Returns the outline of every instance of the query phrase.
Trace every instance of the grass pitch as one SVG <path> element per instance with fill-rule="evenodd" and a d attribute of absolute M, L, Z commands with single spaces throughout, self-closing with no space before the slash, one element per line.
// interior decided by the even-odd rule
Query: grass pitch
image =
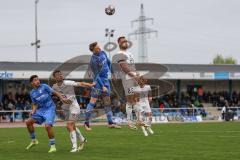
<path fill-rule="evenodd" d="M 122 129 L 110 129 L 105 126 L 93 126 L 93 130 L 90 132 L 85 132 L 82 127 L 80 129 L 89 141 L 83 151 L 76 153 L 69 153 L 71 146 L 68 131 L 63 127 L 55 127 L 57 152 L 49 155 L 47 152 L 49 148 L 47 135 L 43 127 L 36 128 L 36 134 L 39 141 L 39 145 L 29 151 L 25 150 L 25 147 L 30 143 L 26 128 L 16 128 L 0 129 L 0 160 L 111 160 L 191 160 L 240 160 L 240 123 L 229 123 L 209 123 L 175 124 L 164 124 L 154 125 L 152 127 L 155 132 L 154 136 L 144 137 L 140 129 L 136 131 L 129 130 L 125 125 Z"/>

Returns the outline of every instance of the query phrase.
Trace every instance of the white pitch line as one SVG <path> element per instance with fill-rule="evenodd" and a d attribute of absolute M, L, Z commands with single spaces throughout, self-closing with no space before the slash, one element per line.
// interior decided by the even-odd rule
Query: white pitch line
<path fill-rule="evenodd" d="M 8 141 L 7 143 L 9 144 L 10 143 L 14 143 L 16 141 Z"/>
<path fill-rule="evenodd" d="M 13 140 L 9 140 L 7 141 L 1 142 L 0 144 L 6 144 L 15 143 L 15 141 Z"/>
<path fill-rule="evenodd" d="M 189 133 L 239 133 L 240 131 L 192 131 Z"/>
<path fill-rule="evenodd" d="M 240 131 L 169 131 L 165 130 L 167 131 L 160 131 L 163 133 L 240 133 Z"/>
<path fill-rule="evenodd" d="M 240 136 L 217 136 L 220 138 L 236 138 L 240 137 Z"/>

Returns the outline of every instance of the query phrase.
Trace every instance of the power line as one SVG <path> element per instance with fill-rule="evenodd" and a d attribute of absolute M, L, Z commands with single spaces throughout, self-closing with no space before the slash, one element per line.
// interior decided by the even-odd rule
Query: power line
<path fill-rule="evenodd" d="M 43 43 L 42 42 L 41 47 L 45 47 L 58 46 L 67 46 L 74 45 L 78 46 L 77 45 L 89 44 L 92 42 L 90 41 L 81 41 L 77 42 L 57 42 Z M 1 46 L 0 44 L 0 48 L 22 48 L 31 47 L 31 45 L 27 44 L 2 44 Z M 97 41 L 100 43 L 104 43 L 107 41 Z"/>
<path fill-rule="evenodd" d="M 132 27 L 134 23 L 138 23 L 138 29 L 133 32 L 129 34 L 129 38 L 131 36 L 136 36 L 134 37 L 138 38 L 138 46 L 139 62 L 144 63 L 144 62 L 148 62 L 147 44 L 147 40 L 146 36 L 150 37 L 151 32 L 156 34 L 156 37 L 158 32 L 159 31 L 151 29 L 146 27 L 146 21 L 151 21 L 153 25 L 154 18 L 149 18 L 145 16 L 144 11 L 143 4 L 141 4 L 140 15 L 138 19 L 131 21 Z"/>

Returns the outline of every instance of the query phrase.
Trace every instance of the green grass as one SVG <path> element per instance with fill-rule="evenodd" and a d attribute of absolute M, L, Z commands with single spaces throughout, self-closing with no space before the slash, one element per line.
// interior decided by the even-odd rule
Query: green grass
<path fill-rule="evenodd" d="M 197 124 L 170 124 L 154 125 L 153 128 L 155 132 L 155 135 L 148 137 L 144 137 L 141 131 L 131 131 L 125 126 L 119 130 L 109 129 L 105 126 L 94 126 L 92 132 L 83 132 L 89 140 L 85 150 L 78 153 L 68 153 L 71 147 L 70 142 L 69 135 L 64 127 L 55 127 L 57 146 L 58 152 L 53 154 L 48 154 L 47 152 L 49 148 L 47 135 L 42 127 L 35 129 L 40 144 L 28 152 L 25 149 L 29 142 L 28 136 L 26 128 L 20 128 L 0 129 L 0 160 L 109 160 L 107 159 L 116 160 L 187 160 L 240 160 L 240 123 L 199 123 Z"/>

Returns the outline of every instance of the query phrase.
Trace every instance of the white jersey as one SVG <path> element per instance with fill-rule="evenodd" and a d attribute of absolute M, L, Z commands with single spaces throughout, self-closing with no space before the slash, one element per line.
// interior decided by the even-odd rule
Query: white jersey
<path fill-rule="evenodd" d="M 74 89 L 75 86 L 78 86 L 78 83 L 74 81 L 68 80 L 64 80 L 61 86 L 60 87 L 57 83 L 55 84 L 54 84 L 52 88 L 56 91 L 60 93 L 65 97 L 68 99 L 69 99 L 73 102 L 69 105 L 70 104 L 63 104 L 61 107 L 66 110 L 70 110 L 71 113 L 75 114 L 79 114 L 80 110 L 80 107 L 77 101 Z"/>
<path fill-rule="evenodd" d="M 119 64 L 122 62 L 126 62 L 128 65 L 130 71 L 132 72 L 136 72 L 135 64 L 134 59 L 134 57 L 131 52 L 127 51 L 120 51 L 115 55 L 113 57 L 112 63 Z M 125 93 L 125 95 L 129 95 L 133 94 L 132 89 L 135 86 L 137 86 L 137 84 L 135 80 L 123 71 L 122 71 L 120 67 L 120 69 L 116 69 L 115 73 L 121 78 Z"/>
<path fill-rule="evenodd" d="M 151 91 L 151 89 L 150 85 L 146 85 L 142 88 L 139 86 L 134 87 L 133 90 L 134 93 L 138 93 L 140 97 L 139 96 L 139 100 L 138 105 L 142 107 L 144 108 L 142 109 L 146 112 L 151 112 L 151 109 L 150 108 L 148 96 L 150 91 Z"/>
<path fill-rule="evenodd" d="M 132 53 L 128 51 L 120 51 L 116 54 L 118 54 L 123 56 L 119 56 L 118 63 L 122 63 L 120 62 L 123 61 L 127 62 L 127 63 L 129 66 L 130 70 L 135 72 L 136 71 L 134 57 Z M 132 79 L 131 77 L 124 72 L 122 72 L 121 78 L 124 79 Z"/>

